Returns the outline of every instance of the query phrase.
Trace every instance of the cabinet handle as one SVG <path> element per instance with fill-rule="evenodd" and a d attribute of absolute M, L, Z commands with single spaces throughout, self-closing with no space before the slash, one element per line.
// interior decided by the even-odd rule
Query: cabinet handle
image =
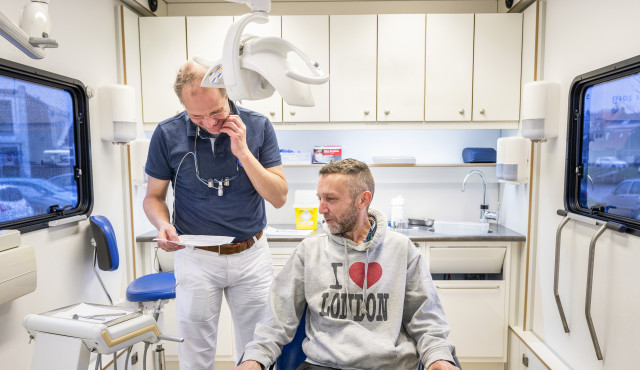
<path fill-rule="evenodd" d="M 293 116 L 295 116 L 296 112 L 294 111 L 290 111 L 290 115 Z"/>
<path fill-rule="evenodd" d="M 370 111 L 369 110 L 365 110 L 364 113 L 365 116 L 369 115 Z"/>
<path fill-rule="evenodd" d="M 526 367 L 528 367 L 529 363 L 529 359 L 528 358 L 525 353 L 524 355 L 523 353 L 522 358 L 522 364 Z"/>
<path fill-rule="evenodd" d="M 390 110 L 385 110 L 384 113 L 385 115 L 389 115 L 390 114 Z"/>
<path fill-rule="evenodd" d="M 275 116 L 275 111 L 271 111 L 269 112 L 270 116 L 273 116 L 271 117 Z"/>
<path fill-rule="evenodd" d="M 485 110 L 483 107 L 479 112 L 479 113 L 484 115 L 485 114 Z"/>
<path fill-rule="evenodd" d="M 462 115 L 466 112 L 465 111 L 462 107 L 459 111 L 459 114 Z"/>
<path fill-rule="evenodd" d="M 459 289 L 486 290 L 491 290 L 498 289 L 501 287 L 499 286 L 489 286 L 485 287 L 479 286 L 442 286 L 436 285 L 436 288 L 441 289 L 451 289 L 449 290 Z"/>

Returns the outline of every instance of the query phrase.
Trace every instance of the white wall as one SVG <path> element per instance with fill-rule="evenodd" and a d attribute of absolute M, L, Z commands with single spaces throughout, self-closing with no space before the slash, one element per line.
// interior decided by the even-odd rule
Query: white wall
<path fill-rule="evenodd" d="M 36 291 L 13 301 L 0 305 L 0 363 L 2 368 L 26 369 L 30 367 L 34 344 L 29 344 L 27 334 L 22 325 L 22 318 L 29 313 L 38 313 L 80 302 L 108 303 L 91 269 L 92 252 L 89 246 L 90 233 L 87 220 L 82 222 L 32 232 L 22 236 L 22 242 L 35 248 L 38 275 Z M 74 78 L 95 89 L 102 85 L 119 82 L 117 76 L 115 13 L 113 0 L 80 1 L 76 0 L 56 0 L 49 3 L 49 13 L 53 23 L 52 36 L 58 43 L 60 48 L 48 50 L 45 59 L 34 61 L 23 54 L 5 39 L 0 37 L 0 56 L 6 59 Z M 99 120 L 97 98 L 92 98 L 89 103 L 91 134 L 91 149 L 93 168 L 93 187 L 96 195 L 93 213 L 108 216 L 116 230 L 124 230 L 122 179 L 121 172 L 121 148 L 101 141 L 99 135 Z M 16 23 L 25 1 L 0 1 L 0 11 Z M 103 278 L 113 298 L 118 298 L 122 279 L 122 272 L 102 273 Z M 117 233 L 121 256 L 126 247 L 125 233 Z"/>
<path fill-rule="evenodd" d="M 315 145 L 341 145 L 343 152 L 343 158 L 354 158 L 371 164 L 374 156 L 415 156 L 417 164 L 462 164 L 462 150 L 466 147 L 487 147 L 495 149 L 500 130 L 365 130 L 284 131 L 277 131 L 280 148 L 309 153 Z M 371 167 L 376 183 L 376 191 L 372 205 L 389 216 L 391 198 L 402 195 L 405 200 L 405 218 L 433 218 L 450 220 L 477 221 L 480 216 L 479 206 L 482 200 L 482 185 L 479 177 L 475 176 L 470 179 L 465 192 L 461 191 L 462 182 L 466 174 L 474 168 L 420 167 Z M 295 190 L 316 190 L 319 167 L 286 167 L 285 172 L 289 185 L 289 194 L 287 202 L 281 209 L 267 208 L 268 223 L 289 224 L 295 223 L 293 204 Z M 495 175 L 495 167 L 483 167 L 478 169 L 485 173 L 489 181 L 487 198 L 491 210 L 498 209 L 498 184 Z"/>
<path fill-rule="evenodd" d="M 584 308 L 589 240 L 597 228 L 583 224 L 569 223 L 563 232 L 561 257 L 560 294 L 571 332 L 567 335 L 563 331 L 553 294 L 555 232 L 562 218 L 556 215 L 556 210 L 563 208 L 564 166 L 566 143 L 566 126 L 568 91 L 572 80 L 576 76 L 640 54 L 640 40 L 636 35 L 640 34 L 640 2 L 633 0 L 603 1 L 588 0 L 547 0 L 546 6 L 543 54 L 543 79 L 558 81 L 562 86 L 561 94 L 563 103 L 559 113 L 559 138 L 541 145 L 540 173 L 541 187 L 536 199 L 539 209 L 537 239 L 536 289 L 534 303 L 533 329 L 560 358 L 573 369 L 624 369 L 637 368 L 636 352 L 640 345 L 640 324 L 636 318 L 640 308 L 640 271 L 637 267 L 640 256 L 640 242 L 638 237 L 618 234 L 608 231 L 600 237 L 596 247 L 592 309 L 593 320 L 605 361 L 597 361 L 585 319 Z"/>

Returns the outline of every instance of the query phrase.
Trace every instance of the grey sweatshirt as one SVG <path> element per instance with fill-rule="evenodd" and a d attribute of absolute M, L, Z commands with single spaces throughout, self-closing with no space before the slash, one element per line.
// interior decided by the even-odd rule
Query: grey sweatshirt
<path fill-rule="evenodd" d="M 244 360 L 255 360 L 269 367 L 280 354 L 282 347 L 293 338 L 305 308 L 307 309 L 306 336 L 302 346 L 309 362 L 319 365 L 343 369 L 417 369 L 419 358 L 426 367 L 438 359 L 453 361 L 454 346 L 445 339 L 450 330 L 425 261 L 413 243 L 404 235 L 389 230 L 384 214 L 371 208 L 368 215 L 376 220 L 377 228 L 372 239 L 359 245 L 338 235 L 331 235 L 325 224 L 325 234 L 303 240 L 272 284 L 270 294 L 270 313 L 256 328 L 254 340 L 245 347 Z"/>

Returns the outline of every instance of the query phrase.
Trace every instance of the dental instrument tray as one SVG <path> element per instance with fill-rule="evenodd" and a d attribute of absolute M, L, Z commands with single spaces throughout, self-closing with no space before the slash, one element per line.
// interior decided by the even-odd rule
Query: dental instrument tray
<path fill-rule="evenodd" d="M 469 147 L 463 149 L 462 154 L 462 158 L 464 163 L 495 163 L 497 154 L 495 149 L 491 148 L 473 148 Z"/>
<path fill-rule="evenodd" d="M 77 339 L 82 341 L 88 348 L 97 353 L 108 354 L 118 351 L 138 342 L 143 341 L 154 343 L 159 340 L 160 332 L 152 315 L 144 315 L 138 312 L 118 307 L 80 303 L 40 314 L 29 314 L 23 320 L 23 325 L 32 337 L 38 338 L 38 333 L 46 333 L 50 335 Z"/>

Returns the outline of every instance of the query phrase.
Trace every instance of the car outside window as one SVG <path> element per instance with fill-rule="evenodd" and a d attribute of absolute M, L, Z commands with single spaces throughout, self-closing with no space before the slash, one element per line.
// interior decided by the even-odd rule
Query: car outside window
<path fill-rule="evenodd" d="M 623 224 L 629 228 L 631 233 L 640 235 L 640 57 L 637 57 L 576 77 L 571 85 L 567 142 L 567 164 L 565 178 L 565 208 L 572 212 L 607 221 L 612 221 Z"/>
<path fill-rule="evenodd" d="M 16 228 L 23 232 L 47 227 L 52 221 L 89 213 L 92 207 L 91 176 L 87 98 L 84 85 L 78 81 L 72 79 L 0 59 L 0 229 Z"/>

